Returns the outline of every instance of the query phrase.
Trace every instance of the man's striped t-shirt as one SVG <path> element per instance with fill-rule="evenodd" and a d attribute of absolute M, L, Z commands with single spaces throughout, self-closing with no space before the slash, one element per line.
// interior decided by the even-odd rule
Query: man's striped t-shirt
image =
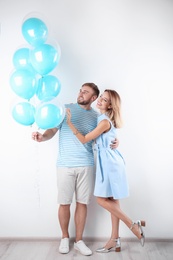
<path fill-rule="evenodd" d="M 66 115 L 62 123 L 58 128 L 59 128 L 59 152 L 58 156 L 57 165 L 59 167 L 75 167 L 88 166 L 92 166 L 94 165 L 93 142 L 94 140 L 89 142 L 85 144 L 82 144 L 73 133 L 69 127 L 66 121 Z M 94 109 L 88 110 L 86 110 L 82 108 L 77 103 L 75 104 L 71 104 L 65 105 L 66 108 L 70 108 L 71 114 L 71 121 L 81 134 L 86 135 L 87 133 L 92 131 L 97 125 L 97 120 L 98 114 Z"/>

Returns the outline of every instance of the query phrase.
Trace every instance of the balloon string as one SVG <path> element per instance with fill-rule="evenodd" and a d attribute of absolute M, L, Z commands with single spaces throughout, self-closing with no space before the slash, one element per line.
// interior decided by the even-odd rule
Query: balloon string
<path fill-rule="evenodd" d="M 41 205 L 40 185 L 40 174 L 39 159 L 39 146 L 37 145 L 39 145 L 36 141 L 32 141 L 34 142 L 34 154 L 33 152 L 35 159 L 35 164 L 34 162 L 35 167 L 34 178 L 34 186 L 36 194 L 36 197 L 38 204 L 39 209 Z M 33 127 L 32 125 L 31 127 Z"/>

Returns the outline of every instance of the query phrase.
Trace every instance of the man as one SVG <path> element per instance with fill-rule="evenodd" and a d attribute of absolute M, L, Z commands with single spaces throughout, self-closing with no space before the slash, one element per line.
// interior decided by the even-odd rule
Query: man
<path fill-rule="evenodd" d="M 51 139 L 57 132 L 59 129 L 59 153 L 57 163 L 58 194 L 58 201 L 59 205 L 58 216 L 62 233 L 62 237 L 59 248 L 59 253 L 65 254 L 69 252 L 69 234 L 68 230 L 70 218 L 70 206 L 72 202 L 74 193 L 75 193 L 76 204 L 75 215 L 75 222 L 76 240 L 74 244 L 74 248 L 84 255 L 91 255 L 92 251 L 86 246 L 82 239 L 87 213 L 87 205 L 90 201 L 93 193 L 95 168 L 94 163 L 94 156 L 92 146 L 93 142 L 89 142 L 83 145 L 70 130 L 65 119 L 58 128 L 48 129 L 43 134 L 36 132 L 32 132 L 32 139 L 39 142 Z M 85 135 L 87 133 L 91 131 L 96 127 L 98 114 L 95 110 L 92 109 L 91 105 L 97 98 L 99 94 L 99 88 L 93 83 L 84 83 L 82 86 L 78 95 L 77 102 L 78 103 L 65 105 L 66 108 L 70 108 L 72 116 L 72 122 L 81 133 Z M 113 148 L 117 147 L 116 143 Z"/>

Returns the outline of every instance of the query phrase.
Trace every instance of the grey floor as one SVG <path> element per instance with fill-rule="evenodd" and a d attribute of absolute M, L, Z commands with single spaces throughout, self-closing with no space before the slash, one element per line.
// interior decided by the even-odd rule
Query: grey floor
<path fill-rule="evenodd" d="M 23 240 L 15 239 L 0 239 L 0 260 L 43 260 L 72 259 L 77 259 L 82 260 L 86 259 L 97 260 L 134 260 L 173 260 L 173 240 L 150 240 L 146 241 L 145 246 L 141 247 L 140 243 L 135 240 L 126 239 L 122 240 L 122 245 L 121 252 L 117 253 L 115 252 L 111 252 L 103 254 L 94 252 L 97 248 L 103 246 L 105 241 L 85 239 L 85 243 L 86 243 L 94 253 L 90 256 L 83 256 L 78 252 L 74 250 L 73 245 L 73 240 L 70 241 L 70 253 L 63 255 L 58 252 L 59 241 L 55 239 L 46 239 L 42 240 L 36 239 L 32 240 L 32 239 Z"/>

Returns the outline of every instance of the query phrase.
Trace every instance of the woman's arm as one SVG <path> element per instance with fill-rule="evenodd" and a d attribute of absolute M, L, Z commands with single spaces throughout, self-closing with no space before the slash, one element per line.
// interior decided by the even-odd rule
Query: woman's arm
<path fill-rule="evenodd" d="M 70 109 L 68 109 L 66 110 L 67 118 L 67 123 L 72 131 L 75 136 L 76 134 L 76 136 L 81 143 L 83 143 L 83 144 L 95 139 L 103 133 L 109 130 L 110 128 L 110 123 L 109 121 L 105 119 L 101 121 L 95 129 L 87 134 L 85 136 L 80 133 L 72 123 L 71 120 L 71 114 Z"/>

